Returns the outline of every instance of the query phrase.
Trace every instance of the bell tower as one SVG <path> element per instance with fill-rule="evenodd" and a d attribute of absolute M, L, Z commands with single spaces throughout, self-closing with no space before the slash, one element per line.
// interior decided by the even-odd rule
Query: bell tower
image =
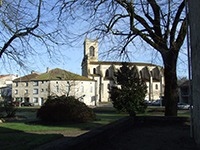
<path fill-rule="evenodd" d="M 84 60 L 97 61 L 98 61 L 98 45 L 99 41 L 98 43 L 98 38 L 94 39 L 95 40 L 90 40 L 86 37 L 84 41 Z"/>
<path fill-rule="evenodd" d="M 98 38 L 97 38 L 94 40 L 90 40 L 86 37 L 83 44 L 84 44 L 84 56 L 82 62 L 82 76 L 84 76 L 89 77 L 90 73 L 90 62 L 98 62 Z"/>

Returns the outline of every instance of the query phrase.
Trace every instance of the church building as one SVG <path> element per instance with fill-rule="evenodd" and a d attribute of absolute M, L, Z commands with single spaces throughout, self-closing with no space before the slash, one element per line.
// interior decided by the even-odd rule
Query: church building
<path fill-rule="evenodd" d="M 91 40 L 86 37 L 84 41 L 84 56 L 82 62 L 82 75 L 91 79 L 96 80 L 97 84 L 96 90 L 97 92 L 99 102 L 107 102 L 110 100 L 109 97 L 109 91 L 112 86 L 116 85 L 116 82 L 114 78 L 114 72 L 115 72 L 122 66 L 122 62 L 108 61 L 99 61 L 98 58 L 98 39 Z M 144 63 L 139 63 L 129 62 L 129 64 L 133 67 L 138 78 L 141 78 L 145 80 L 147 85 L 147 94 L 145 98 L 147 100 L 157 100 L 162 98 L 164 94 L 164 70 L 162 66 L 154 65 L 156 64 Z"/>

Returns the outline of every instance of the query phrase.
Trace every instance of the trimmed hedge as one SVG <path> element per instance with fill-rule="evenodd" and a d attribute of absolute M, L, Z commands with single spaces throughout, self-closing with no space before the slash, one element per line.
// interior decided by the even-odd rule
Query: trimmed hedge
<path fill-rule="evenodd" d="M 94 120 L 96 116 L 92 109 L 89 108 L 85 103 L 81 102 L 73 97 L 70 97 L 62 96 L 60 97 L 49 97 L 43 106 L 39 109 L 37 113 L 37 117 L 45 121 L 49 121 L 70 122 L 83 122 L 87 121 Z"/>

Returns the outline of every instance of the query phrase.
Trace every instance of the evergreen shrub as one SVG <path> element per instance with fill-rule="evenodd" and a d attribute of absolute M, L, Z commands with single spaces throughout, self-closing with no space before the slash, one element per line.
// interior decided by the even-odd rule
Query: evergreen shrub
<path fill-rule="evenodd" d="M 110 94 L 110 99 L 112 100 L 113 104 L 117 111 L 122 112 L 126 112 L 130 114 L 131 115 L 135 115 L 135 113 L 142 113 L 146 111 L 147 105 L 145 102 L 145 96 L 147 92 L 147 88 L 146 84 L 144 80 L 139 78 L 139 76 L 137 73 L 136 67 L 132 67 L 127 63 L 124 62 L 120 68 L 117 72 L 115 72 L 114 76 L 116 80 L 118 86 L 114 87 L 113 86 L 109 92 Z"/>
<path fill-rule="evenodd" d="M 73 97 L 59 96 L 61 97 L 55 96 L 57 97 L 49 97 L 44 104 L 38 111 L 37 113 L 37 117 L 45 121 L 67 122 L 82 122 L 89 121 L 95 119 L 96 116 L 92 109 L 88 107 L 85 103 L 81 102 L 77 99 Z"/>

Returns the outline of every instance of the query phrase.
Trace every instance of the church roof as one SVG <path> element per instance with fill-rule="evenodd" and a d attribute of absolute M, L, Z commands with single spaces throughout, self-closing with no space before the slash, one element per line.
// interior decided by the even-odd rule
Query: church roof
<path fill-rule="evenodd" d="M 96 64 L 109 65 L 113 65 L 111 64 L 116 65 L 121 65 L 122 63 L 123 62 L 111 61 L 91 61 L 90 64 Z M 130 62 L 126 62 L 131 65 L 142 66 L 159 66 L 154 64 L 148 63 L 144 63 Z M 161 65 L 160 67 L 162 67 Z"/>

